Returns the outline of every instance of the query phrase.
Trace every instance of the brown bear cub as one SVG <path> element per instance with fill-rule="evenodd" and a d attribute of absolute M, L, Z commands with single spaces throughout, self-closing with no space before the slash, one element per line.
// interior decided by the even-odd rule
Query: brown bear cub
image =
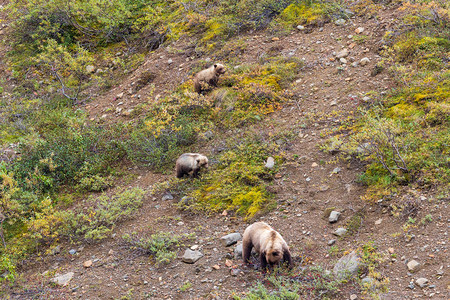
<path fill-rule="evenodd" d="M 225 67 L 221 64 L 215 64 L 207 69 L 203 70 L 196 74 L 194 78 L 194 86 L 195 90 L 197 93 L 201 93 L 202 89 L 202 82 L 204 82 L 211 86 L 212 86 L 216 87 L 220 75 L 225 73 L 226 71 Z"/>
<path fill-rule="evenodd" d="M 261 269 L 265 269 L 268 265 L 271 268 L 283 260 L 289 267 L 292 266 L 292 260 L 289 248 L 287 244 L 281 235 L 265 222 L 256 222 L 245 229 L 243 237 L 243 259 L 245 264 L 248 264 L 253 246 L 260 256 Z"/>
<path fill-rule="evenodd" d="M 177 178 L 182 178 L 185 174 L 194 178 L 198 176 L 198 173 L 201 168 L 208 168 L 208 158 L 198 153 L 184 153 L 177 159 L 176 164 L 176 174 Z"/>

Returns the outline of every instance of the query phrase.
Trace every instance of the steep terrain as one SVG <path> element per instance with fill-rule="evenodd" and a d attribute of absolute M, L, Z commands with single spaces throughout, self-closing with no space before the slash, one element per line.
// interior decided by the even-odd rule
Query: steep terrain
<path fill-rule="evenodd" d="M 112 238 L 93 244 L 71 244 L 64 242 L 54 254 L 27 259 L 21 268 L 22 275 L 14 285 L 7 288 L 5 296 L 15 299 L 230 299 L 233 293 L 241 296 L 266 275 L 257 270 L 244 266 L 241 259 L 234 256 L 234 246 L 225 247 L 219 238 L 234 231 L 242 234 L 247 225 L 258 220 L 266 221 L 282 234 L 290 246 L 297 266 L 317 265 L 330 271 L 341 255 L 373 242 L 383 260 L 377 269 L 382 279 L 389 279 L 387 292 L 380 290 L 376 293 L 383 299 L 412 299 L 418 298 L 449 299 L 448 253 L 448 201 L 436 199 L 432 193 L 407 187 L 400 193 L 404 200 L 412 202 L 417 214 L 417 221 L 431 213 L 433 221 L 425 226 L 413 228 L 407 233 L 415 237 L 407 238 L 402 231 L 405 219 L 392 216 L 385 202 L 364 201 L 365 188 L 358 179 L 365 165 L 355 159 L 345 160 L 335 151 L 321 150 L 331 132 L 341 127 L 358 114 L 358 108 L 376 100 L 396 86 L 389 73 L 371 74 L 380 59 L 378 52 L 384 35 L 395 24 L 396 8 L 389 8 L 379 13 L 376 18 L 352 17 L 341 26 L 332 22 L 305 30 L 294 30 L 289 35 L 274 38 L 268 31 L 255 31 L 239 37 L 246 42 L 246 49 L 237 57 L 239 64 L 226 66 L 231 69 L 243 64 L 257 64 L 260 57 L 268 54 L 299 58 L 304 63 L 290 89 L 294 97 L 279 110 L 245 129 L 269 137 L 289 133 L 290 138 L 279 143 L 283 149 L 285 160 L 270 187 L 275 196 L 277 208 L 248 220 L 231 212 L 205 214 L 180 210 L 177 204 L 183 196 L 176 188 L 150 193 L 154 187 L 174 177 L 174 172 L 154 173 L 145 168 L 132 167 L 123 163 L 130 175 L 115 184 L 120 187 L 139 187 L 149 192 L 145 197 L 143 206 L 133 218 L 117 225 Z M 181 40 L 147 54 L 143 64 L 122 80 L 120 84 L 79 107 L 87 111 L 91 122 L 114 123 L 134 119 L 133 109 L 156 98 L 162 97 L 190 78 L 189 70 L 200 60 L 187 52 Z M 194 239 L 185 239 L 177 249 L 177 258 L 167 265 L 157 266 L 149 255 L 127 244 L 121 237 L 125 234 L 149 235 L 160 232 L 169 232 L 173 234 L 194 234 Z M 352 282 L 341 287 L 331 298 L 358 299 L 364 296 L 359 285 Z M 194 245 L 205 256 L 192 265 L 180 261 L 185 249 Z M 220 137 L 215 137 L 198 149 L 194 145 L 191 151 L 213 155 L 219 152 L 217 142 Z M 74 276 L 66 287 L 49 284 L 50 277 L 74 271 Z M 151 80 L 154 89 L 147 83 L 136 91 L 136 82 L 148 71 L 156 76 Z M 351 234 L 341 238 L 334 236 L 333 232 L 340 227 L 352 228 Z M 327 215 L 332 209 L 341 212 L 339 220 L 331 225 Z M 422 288 L 410 283 L 421 277 L 429 279 L 429 287 Z M 406 263 L 412 260 L 420 262 L 420 270 L 409 273 Z M 355 29 L 368 37 L 361 43 L 354 42 Z M 231 130 L 219 134 L 240 137 L 240 130 Z M 343 49 L 349 50 L 347 55 L 338 56 Z M 90 260 L 93 264 L 87 267 L 82 264 Z M 368 271 L 362 271 L 361 278 L 368 276 Z M 106 193 L 115 194 L 114 187 Z M 77 250 L 73 255 L 68 250 Z"/>

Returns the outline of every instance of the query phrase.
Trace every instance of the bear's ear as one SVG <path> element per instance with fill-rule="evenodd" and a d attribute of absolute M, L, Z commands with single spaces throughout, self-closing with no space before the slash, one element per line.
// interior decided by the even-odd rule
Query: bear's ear
<path fill-rule="evenodd" d="M 216 65 L 215 63 L 214 68 L 217 68 L 217 64 Z"/>
<path fill-rule="evenodd" d="M 196 159 L 197 164 L 199 164 L 201 160 L 200 159 Z"/>

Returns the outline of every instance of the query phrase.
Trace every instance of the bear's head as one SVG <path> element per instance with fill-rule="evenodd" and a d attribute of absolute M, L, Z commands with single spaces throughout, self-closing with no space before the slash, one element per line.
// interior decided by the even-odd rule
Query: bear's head
<path fill-rule="evenodd" d="M 208 158 L 206 156 L 200 155 L 196 158 L 197 164 L 197 166 L 200 167 L 208 168 Z"/>
<path fill-rule="evenodd" d="M 214 66 L 214 70 L 216 74 L 221 75 L 219 74 L 224 74 L 226 72 L 226 68 L 221 64 L 215 64 Z"/>

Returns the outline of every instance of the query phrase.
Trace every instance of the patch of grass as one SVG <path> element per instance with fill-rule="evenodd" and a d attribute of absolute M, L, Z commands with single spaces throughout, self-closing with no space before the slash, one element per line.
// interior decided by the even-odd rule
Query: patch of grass
<path fill-rule="evenodd" d="M 353 235 L 357 233 L 358 232 L 363 220 L 364 216 L 363 212 L 362 211 L 354 214 L 349 220 L 346 225 L 347 233 L 349 235 Z"/>
<path fill-rule="evenodd" d="M 188 290 L 192 287 L 192 283 L 191 283 L 188 281 L 187 281 L 180 287 L 180 291 L 183 292 L 187 291 Z"/>
<path fill-rule="evenodd" d="M 154 259 L 157 266 L 161 265 L 168 264 L 172 261 L 177 257 L 177 249 L 181 247 L 184 240 L 194 239 L 193 235 L 186 234 L 182 235 L 176 235 L 172 233 L 164 232 L 158 232 L 160 233 L 153 234 L 148 238 L 143 237 L 139 238 L 134 234 L 131 235 L 127 234 L 123 236 L 124 241 L 128 244 L 131 250 L 136 250 L 144 253 L 147 255 L 151 255 Z M 186 287 L 187 289 L 191 287 Z"/>

